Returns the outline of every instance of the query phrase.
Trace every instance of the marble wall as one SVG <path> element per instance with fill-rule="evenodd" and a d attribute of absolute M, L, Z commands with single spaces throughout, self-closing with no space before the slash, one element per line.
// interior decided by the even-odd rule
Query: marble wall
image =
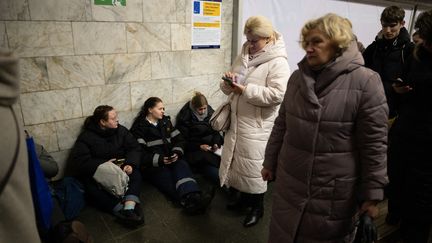
<path fill-rule="evenodd" d="M 174 116 L 185 102 L 192 96 L 194 91 L 201 91 L 207 96 L 211 104 L 216 107 L 223 101 L 224 97 L 218 87 L 218 81 L 221 74 L 230 67 L 231 59 L 231 51 L 233 0 L 223 0 L 221 49 L 191 50 L 191 22 L 192 0 L 127 0 L 127 7 L 95 6 L 92 0 L 1 0 L 0 5 L 0 48 L 7 48 L 20 57 L 21 97 L 16 107 L 20 114 L 25 127 L 54 157 L 62 169 L 86 116 L 91 115 L 96 105 L 105 104 L 114 106 L 119 112 L 120 123 L 130 128 L 132 120 L 145 100 L 151 96 L 158 96 L 163 99 L 169 115 Z"/>

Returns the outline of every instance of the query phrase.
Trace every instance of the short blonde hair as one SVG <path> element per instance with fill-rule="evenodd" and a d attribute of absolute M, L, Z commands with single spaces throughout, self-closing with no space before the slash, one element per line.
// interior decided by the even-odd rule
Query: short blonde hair
<path fill-rule="evenodd" d="M 253 16 L 248 18 L 245 24 L 244 29 L 244 34 L 250 34 L 264 38 L 270 38 L 271 40 L 275 40 L 276 38 L 276 33 L 270 20 L 263 16 Z"/>
<path fill-rule="evenodd" d="M 352 24 L 348 19 L 344 18 L 332 13 L 329 13 L 319 18 L 308 21 L 303 27 L 301 31 L 300 40 L 303 49 L 307 48 L 306 47 L 305 38 L 311 30 L 316 29 L 320 31 L 326 35 L 329 39 L 335 43 L 340 50 L 345 50 L 350 44 L 354 40 L 354 36 L 352 30 Z"/>

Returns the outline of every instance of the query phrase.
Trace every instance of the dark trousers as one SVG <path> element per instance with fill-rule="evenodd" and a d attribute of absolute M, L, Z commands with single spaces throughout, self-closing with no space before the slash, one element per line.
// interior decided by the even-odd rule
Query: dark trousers
<path fill-rule="evenodd" d="M 193 170 L 201 174 L 206 178 L 216 185 L 220 185 L 219 178 L 220 156 L 216 155 L 212 152 L 198 151 L 188 152 L 186 154 L 187 161 L 190 165 Z"/>
<path fill-rule="evenodd" d="M 264 193 L 258 194 L 253 194 L 241 192 L 241 197 L 243 197 L 245 201 L 247 206 L 251 206 L 250 207 L 259 209 L 263 208 Z"/>
<path fill-rule="evenodd" d="M 180 159 L 175 162 L 171 164 L 162 167 L 144 168 L 143 173 L 144 179 L 148 180 L 154 186 L 172 200 L 178 201 L 185 195 L 191 192 L 199 192 L 200 190 L 197 183 L 193 178 L 191 170 L 187 162 L 181 159 Z"/>
<path fill-rule="evenodd" d="M 429 237 L 430 231 L 432 224 L 426 222 L 426 223 L 421 222 L 417 220 L 411 219 L 402 219 L 402 221 L 400 227 L 401 234 L 404 241 L 404 243 L 427 243 Z"/>
<path fill-rule="evenodd" d="M 404 153 L 405 149 L 400 147 L 396 144 L 391 143 L 389 147 L 388 158 L 388 164 L 387 166 L 389 182 L 385 189 L 386 196 L 388 199 L 388 213 L 393 215 L 397 217 L 400 217 L 402 213 L 403 192 L 403 188 L 405 183 L 406 171 L 407 169 L 404 162 L 403 163 L 402 158 L 404 158 Z"/>
<path fill-rule="evenodd" d="M 111 194 L 105 190 L 95 181 L 91 178 L 85 182 L 85 191 L 88 202 L 98 208 L 106 212 L 111 213 L 116 205 L 122 202 L 123 198 L 118 198 Z M 139 199 L 141 189 L 142 181 L 141 175 L 138 169 L 134 169 L 132 173 L 129 176 L 129 180 L 128 189 L 125 194 L 125 197 L 132 195 Z"/>
<path fill-rule="evenodd" d="M 219 176 L 219 168 L 215 167 L 211 165 L 203 165 L 198 168 L 199 173 L 203 174 L 205 178 L 207 178 L 212 184 L 216 185 L 220 185 Z"/>
<path fill-rule="evenodd" d="M 264 199 L 264 193 L 257 194 L 253 194 L 244 192 L 240 192 L 236 189 L 232 187 L 230 189 L 230 193 L 240 193 L 239 202 L 240 200 L 241 204 L 247 207 L 251 207 L 257 209 L 263 209 Z"/>

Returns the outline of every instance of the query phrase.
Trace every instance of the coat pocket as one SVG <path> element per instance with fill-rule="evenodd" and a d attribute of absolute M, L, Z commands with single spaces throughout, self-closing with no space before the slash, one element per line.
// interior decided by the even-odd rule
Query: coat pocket
<path fill-rule="evenodd" d="M 351 178 L 349 179 L 336 179 L 333 191 L 333 195 L 331 207 L 331 211 L 330 218 L 333 219 L 343 219 L 352 217 L 356 213 L 357 207 L 355 193 L 357 185 L 357 178 Z"/>

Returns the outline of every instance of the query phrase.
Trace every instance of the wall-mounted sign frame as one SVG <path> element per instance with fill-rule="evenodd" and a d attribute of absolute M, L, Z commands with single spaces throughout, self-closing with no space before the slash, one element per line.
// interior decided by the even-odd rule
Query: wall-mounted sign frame
<path fill-rule="evenodd" d="M 126 0 L 94 0 L 94 5 L 102 5 L 119 6 L 126 6 Z"/>
<path fill-rule="evenodd" d="M 220 48 L 221 40 L 221 28 L 222 20 L 221 22 L 222 8 L 222 0 L 193 0 L 192 3 L 192 42 L 192 49 L 199 49 Z"/>

